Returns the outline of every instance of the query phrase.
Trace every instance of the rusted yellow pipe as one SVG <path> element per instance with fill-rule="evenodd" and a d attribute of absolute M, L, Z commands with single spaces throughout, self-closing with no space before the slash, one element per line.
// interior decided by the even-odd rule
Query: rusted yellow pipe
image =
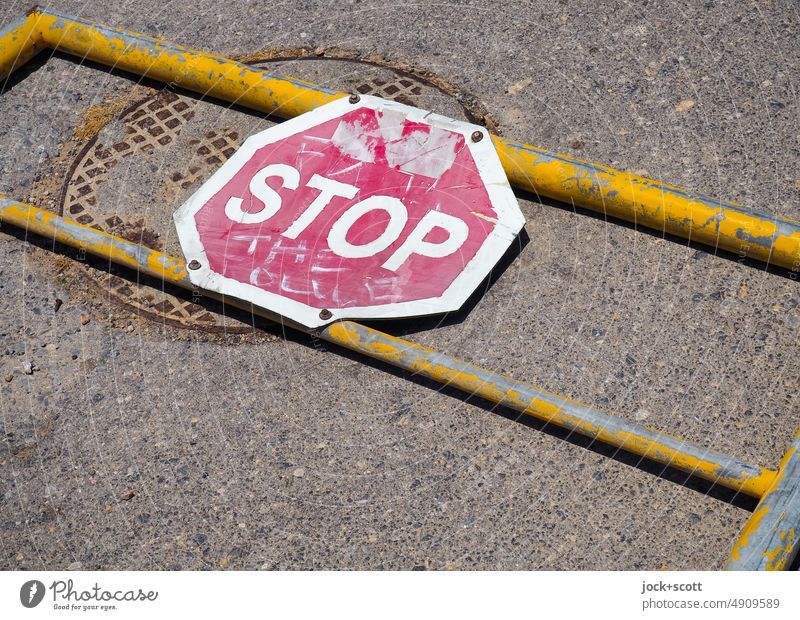
<path fill-rule="evenodd" d="M 800 222 L 753 211 L 743 206 L 697 195 L 669 185 L 528 145 L 493 136 L 499 156 L 512 185 L 543 196 L 583 207 L 665 233 L 682 237 L 800 273 Z M 0 79 L 42 45 L 107 65 L 166 82 L 209 96 L 287 118 L 301 114 L 345 95 L 315 85 L 143 35 L 106 27 L 44 9 L 36 9 L 15 26 L 0 33 Z M 26 34 L 34 44 L 20 44 Z M 24 49 L 24 53 L 14 57 L 14 49 Z M 11 56 L 19 59 L 9 63 Z"/>
<path fill-rule="evenodd" d="M 27 19 L 33 22 L 33 30 L 43 43 L 51 48 L 122 70 L 182 87 L 208 97 L 213 97 L 266 113 L 288 118 L 296 116 L 347 95 L 305 81 L 272 73 L 228 59 L 188 48 L 143 35 L 109 28 L 46 10 L 41 10 Z"/>
<path fill-rule="evenodd" d="M 187 288 L 193 288 L 187 276 L 185 261 L 106 233 L 95 230 L 69 218 L 63 218 L 51 212 L 25 203 L 12 200 L 0 195 L 0 222 L 8 223 L 26 231 L 62 244 L 82 250 L 88 253 L 135 270 L 146 275 L 177 284 Z"/>
<path fill-rule="evenodd" d="M 737 459 L 697 447 L 654 430 L 615 417 L 352 322 L 342 321 L 326 327 L 319 335 L 326 340 L 570 430 L 761 499 L 757 509 L 733 551 L 728 568 L 785 568 L 797 554 L 797 529 L 800 518 L 798 438 L 781 463 L 779 472 L 748 465 Z M 800 272 L 800 224 L 796 221 L 763 214 L 738 205 L 691 194 L 679 188 L 532 146 L 492 137 L 510 182 L 516 187 L 664 232 Z M 290 118 L 346 95 L 305 82 L 142 35 L 105 27 L 47 10 L 33 9 L 29 14 L 0 30 L 0 79 L 5 79 L 40 50 L 48 47 L 264 112 Z M 0 196 L 0 220 L 186 288 L 191 288 L 183 260 L 148 249 L 53 214 Z M 241 307 L 251 308 L 248 304 L 226 299 Z"/>
<path fill-rule="evenodd" d="M 733 548 L 726 566 L 726 570 L 787 570 L 800 552 L 800 430 L 780 463 L 778 472 L 742 531 Z"/>
<path fill-rule="evenodd" d="M 679 188 L 604 166 L 549 152 L 529 145 L 517 144 L 499 137 L 493 137 L 500 159 L 512 185 L 554 199 L 586 208 L 645 227 L 783 267 L 794 272 L 800 272 L 800 222 L 774 217 L 753 211 L 743 206 L 693 194 Z"/>
<path fill-rule="evenodd" d="M 350 321 L 342 321 L 328 326 L 320 336 L 331 342 L 467 393 L 510 408 L 543 421 L 663 464 L 668 465 L 723 486 L 759 498 L 774 479 L 775 471 L 743 465 L 738 460 L 691 444 L 647 427 L 626 421 L 603 412 L 457 359 Z"/>
<path fill-rule="evenodd" d="M 27 15 L 17 19 L 0 29 L 0 82 L 8 76 L 15 70 L 25 64 L 43 47 L 37 26 L 39 17 L 35 9 Z"/>
<path fill-rule="evenodd" d="M 747 464 L 735 458 L 696 446 L 639 424 L 635 424 L 437 352 L 350 321 L 342 321 L 328 326 L 317 333 L 322 339 L 455 388 L 471 396 L 477 396 L 591 438 L 757 498 L 762 496 L 775 479 L 776 472 Z M 183 260 L 138 245 L 36 207 L 0 196 L 0 221 L 87 252 L 181 287 L 193 290 Z M 274 319 L 274 315 L 227 296 L 222 300 Z"/>

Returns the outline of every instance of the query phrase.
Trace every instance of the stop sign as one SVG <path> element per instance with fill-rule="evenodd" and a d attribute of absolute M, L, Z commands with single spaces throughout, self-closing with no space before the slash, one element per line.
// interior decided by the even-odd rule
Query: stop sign
<path fill-rule="evenodd" d="M 308 327 L 318 327 L 339 318 L 386 318 L 434 314 L 458 309 L 501 257 L 525 223 L 488 133 L 481 127 L 438 116 L 419 109 L 373 97 L 340 99 L 252 136 L 175 214 L 177 230 L 194 285 L 252 303 Z"/>

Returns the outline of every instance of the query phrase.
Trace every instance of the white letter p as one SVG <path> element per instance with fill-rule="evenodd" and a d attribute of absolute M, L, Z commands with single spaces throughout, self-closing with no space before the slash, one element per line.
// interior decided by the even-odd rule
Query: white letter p
<path fill-rule="evenodd" d="M 436 211 L 429 211 L 419 222 L 399 248 L 383 263 L 382 267 L 391 271 L 395 271 L 413 254 L 434 258 L 446 257 L 460 248 L 468 236 L 469 230 L 467 224 L 462 220 L 456 217 Z M 437 227 L 446 230 L 449 236 L 443 243 L 431 243 L 424 240 L 428 233 Z"/>

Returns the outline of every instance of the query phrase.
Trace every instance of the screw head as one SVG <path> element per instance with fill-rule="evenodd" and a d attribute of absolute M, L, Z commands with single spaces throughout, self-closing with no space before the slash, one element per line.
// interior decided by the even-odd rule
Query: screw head
<path fill-rule="evenodd" d="M 484 135 L 483 132 L 479 131 L 475 131 L 471 134 L 471 138 L 472 142 L 479 142 L 483 139 Z"/>
<path fill-rule="evenodd" d="M 200 269 L 201 265 L 200 261 L 195 260 L 191 260 L 187 265 L 190 270 L 195 270 Z"/>
<path fill-rule="evenodd" d="M 324 309 L 320 311 L 319 315 L 320 319 L 324 320 L 328 320 L 332 318 L 332 316 L 333 316 L 331 311 L 327 309 Z"/>
<path fill-rule="evenodd" d="M 360 100 L 360 96 L 357 94 L 351 94 L 349 98 L 349 102 L 352 104 L 357 104 Z"/>

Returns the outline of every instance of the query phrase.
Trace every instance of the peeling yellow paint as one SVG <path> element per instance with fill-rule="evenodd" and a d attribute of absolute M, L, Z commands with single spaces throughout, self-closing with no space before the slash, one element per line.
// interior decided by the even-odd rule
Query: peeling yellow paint
<path fill-rule="evenodd" d="M 757 530 L 762 520 L 769 510 L 769 506 L 761 506 L 755 510 L 742 530 L 738 539 L 731 553 L 731 558 L 737 561 L 739 560 L 741 551 L 747 546 L 750 535 Z"/>
<path fill-rule="evenodd" d="M 114 30 L 74 18 L 66 18 L 54 12 L 42 10 L 31 15 L 28 20 L 32 21 L 34 31 L 45 45 L 119 69 L 158 80 L 267 113 L 275 113 L 287 117 L 295 116 L 347 95 L 326 89 L 304 81 L 270 74 L 229 59 L 201 52 L 139 34 Z"/>
<path fill-rule="evenodd" d="M 512 185 L 536 194 L 584 207 L 614 217 L 796 271 L 800 271 L 800 223 L 754 212 L 742 206 L 690 194 L 680 188 L 524 144 L 517 144 L 495 136 L 493 140 L 502 164 Z M 263 112 L 289 118 L 303 113 L 348 94 L 329 90 L 301 80 L 274 74 L 235 61 L 138 34 L 109 28 L 42 9 L 36 9 L 0 34 L 0 78 L 24 63 L 40 48 L 49 47 L 133 73 L 162 81 Z"/>
<path fill-rule="evenodd" d="M 498 137 L 493 137 L 499 158 L 513 186 L 568 203 L 573 203 L 616 218 L 773 264 L 795 271 L 800 271 L 800 228 L 798 222 L 782 219 L 768 218 L 741 206 L 692 195 L 677 187 L 567 156 L 558 155 L 527 145 L 519 145 Z"/>
<path fill-rule="evenodd" d="M 0 220 L 41 236 L 84 251 L 93 255 L 98 256 L 156 278 L 186 287 L 188 283 L 185 261 L 139 245 L 118 237 L 84 226 L 76 221 L 24 203 L 10 200 L 0 194 Z"/>
<path fill-rule="evenodd" d="M 768 570 L 786 570 L 792 562 L 798 551 L 797 527 L 800 522 L 800 511 L 798 489 L 800 482 L 797 478 L 798 458 L 797 447 L 800 443 L 799 431 L 780 463 L 777 474 L 763 495 L 756 509 L 741 532 L 731 551 L 727 565 L 728 569 L 749 569 L 760 568 Z M 789 471 L 795 474 L 791 477 L 786 478 Z"/>
<path fill-rule="evenodd" d="M 744 207 L 690 194 L 677 187 L 493 136 L 498 155 L 511 183 L 519 188 L 674 235 L 800 272 L 800 223 L 754 212 Z M 0 78 L 4 78 L 42 49 L 48 47 L 263 112 L 293 118 L 345 95 L 303 81 L 262 71 L 240 63 L 134 33 L 108 28 L 36 8 L 25 17 L 0 30 Z M 580 404 L 531 387 L 540 397 L 530 396 L 528 388 L 503 389 L 511 380 L 456 361 L 456 365 L 432 363 L 437 353 L 382 334 L 383 341 L 363 341 L 353 323 L 343 322 L 328 326 L 322 333 L 328 340 L 490 400 L 506 404 L 535 417 L 745 493 L 763 499 L 746 527 L 731 556 L 737 559 L 770 514 L 769 496 L 778 486 L 795 449 L 788 451 L 779 468 L 780 473 L 735 462 L 735 467 L 705 459 L 681 447 L 678 439 L 642 426 L 635 432 L 608 429 L 570 411 L 580 409 L 588 415 L 592 411 Z M 190 287 L 184 261 L 88 228 L 35 207 L 0 197 L 0 220 L 185 287 Z M 785 568 L 797 543 L 795 527 L 786 527 L 778 537 L 779 544 L 763 551 L 767 568 Z M 102 123 L 105 117 L 101 112 L 89 121 Z M 381 332 L 356 326 L 375 336 Z"/>
<path fill-rule="evenodd" d="M 608 444 L 661 463 L 672 466 L 726 487 L 760 498 L 775 478 L 775 471 L 759 468 L 754 475 L 726 475 L 720 471 L 720 465 L 650 439 L 623 431 L 615 432 L 568 412 L 569 406 L 584 407 L 578 403 L 532 387 L 538 394 L 545 395 L 562 402 L 563 407 L 536 397 L 526 400 L 516 389 L 501 390 L 491 378 L 510 380 L 456 360 L 453 365 L 434 364 L 431 360 L 440 354 L 436 352 L 351 322 L 343 321 L 328 326 L 321 335 L 327 340 L 450 386 L 456 387 L 463 392 L 512 407 L 536 418 L 602 441 Z M 362 337 L 361 332 L 380 336 L 380 340 L 367 341 Z M 658 432 L 659 437 L 670 437 Z"/>
<path fill-rule="evenodd" d="M 31 14 L 14 22 L 0 31 L 0 80 L 4 79 L 14 71 L 30 60 L 42 47 L 42 42 L 36 27 L 36 16 Z"/>

